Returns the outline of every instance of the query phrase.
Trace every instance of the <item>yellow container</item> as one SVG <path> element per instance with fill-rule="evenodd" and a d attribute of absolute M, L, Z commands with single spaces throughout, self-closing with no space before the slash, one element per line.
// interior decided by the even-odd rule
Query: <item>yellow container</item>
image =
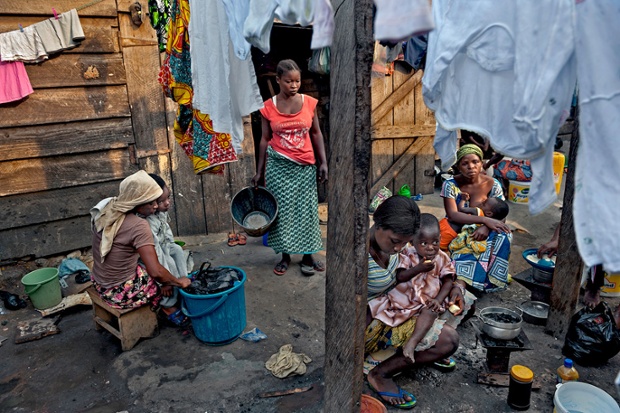
<path fill-rule="evenodd" d="M 528 202 L 529 196 L 530 182 L 521 182 L 517 181 L 509 180 L 508 197 L 508 201 L 514 203 L 518 203 L 527 204 Z"/>
<path fill-rule="evenodd" d="M 559 194 L 561 186 L 563 175 L 565 164 L 565 155 L 559 152 L 554 152 L 553 159 L 553 171 L 555 187 L 556 193 Z"/>
<path fill-rule="evenodd" d="M 609 274 L 604 271 L 604 284 L 600 290 L 600 295 L 604 297 L 620 297 L 620 273 L 615 273 Z"/>

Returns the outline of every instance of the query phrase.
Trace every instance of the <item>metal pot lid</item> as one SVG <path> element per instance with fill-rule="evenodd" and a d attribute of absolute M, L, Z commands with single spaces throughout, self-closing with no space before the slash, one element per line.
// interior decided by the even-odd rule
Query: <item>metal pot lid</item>
<path fill-rule="evenodd" d="M 547 318 L 549 311 L 549 305 L 543 302 L 537 301 L 524 301 L 520 306 L 523 312 L 529 315 L 540 318 Z"/>

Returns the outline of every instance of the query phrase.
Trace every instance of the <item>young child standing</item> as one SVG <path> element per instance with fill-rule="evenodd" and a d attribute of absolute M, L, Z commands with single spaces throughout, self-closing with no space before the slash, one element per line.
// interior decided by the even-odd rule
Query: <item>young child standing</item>
<path fill-rule="evenodd" d="M 415 329 L 403 347 L 403 354 L 414 363 L 416 349 L 432 328 L 441 330 L 441 323 L 435 323 L 439 314 L 445 312 L 446 308 L 455 303 L 450 303 L 448 297 L 455 278 L 455 269 L 448 255 L 439 249 L 440 239 L 440 231 L 438 219 L 430 214 L 420 214 L 420 229 L 414 237 L 412 247 L 405 247 L 400 254 L 399 269 L 397 273 L 397 285 L 385 295 L 375 298 L 368 303 L 371 315 L 375 318 L 390 326 L 398 326 L 413 316 L 417 316 Z M 452 308 L 452 312 L 460 312 L 458 308 Z"/>
<path fill-rule="evenodd" d="M 146 218 L 153 234 L 156 254 L 161 265 L 177 278 L 186 277 L 193 266 L 193 260 L 188 252 L 184 251 L 181 246 L 175 243 L 173 234 L 169 224 L 170 218 L 168 212 L 171 204 L 170 197 L 170 190 L 163 179 L 159 176 L 155 174 L 149 174 L 163 190 L 162 194 L 157 200 L 157 211 Z M 178 299 L 178 292 L 176 288 L 170 287 L 164 293 L 164 297 L 161 302 L 162 307 L 171 307 L 175 305 Z M 163 290 L 168 287 L 162 287 Z"/>
<path fill-rule="evenodd" d="M 268 244 L 277 253 L 281 253 L 282 257 L 273 270 L 276 275 L 283 275 L 287 270 L 291 261 L 291 254 L 304 254 L 301 263 L 301 273 L 309 277 L 317 271 L 325 271 L 325 264 L 314 259 L 312 254 L 323 249 L 318 213 L 317 172 L 319 183 L 327 180 L 328 170 L 323 138 L 315 111 L 317 100 L 312 97 L 298 93 L 301 83 L 301 72 L 297 64 L 291 60 L 283 60 L 278 63 L 276 70 L 276 80 L 280 88 L 279 94 L 264 102 L 264 108 L 260 110 L 262 117 L 262 134 L 258 153 L 257 172 L 251 181 L 253 186 L 257 186 L 264 178 L 266 187 L 273 193 L 278 203 L 278 217 L 269 231 Z"/>

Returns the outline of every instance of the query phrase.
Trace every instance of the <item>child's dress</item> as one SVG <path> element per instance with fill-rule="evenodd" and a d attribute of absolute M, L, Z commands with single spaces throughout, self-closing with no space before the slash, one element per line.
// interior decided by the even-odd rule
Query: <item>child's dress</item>
<path fill-rule="evenodd" d="M 442 286 L 441 277 L 448 274 L 455 275 L 455 269 L 448 255 L 440 250 L 433 260 L 435 267 L 432 271 L 417 275 L 408 282 L 398 284 L 386 294 L 370 300 L 368 304 L 373 317 L 392 327 L 398 326 L 413 317 L 418 315 L 425 306 L 427 299 L 437 297 Z M 404 269 L 412 268 L 420 262 L 420 258 L 414 248 L 408 246 L 400 254 L 399 268 Z M 444 305 L 448 303 L 448 298 L 445 299 Z"/>

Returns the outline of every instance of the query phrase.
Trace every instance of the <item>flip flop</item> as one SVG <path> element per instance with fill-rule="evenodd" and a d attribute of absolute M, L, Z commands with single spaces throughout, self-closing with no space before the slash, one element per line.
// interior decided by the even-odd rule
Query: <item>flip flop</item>
<path fill-rule="evenodd" d="M 276 275 L 281 276 L 285 274 L 288 269 L 289 264 L 285 261 L 280 261 L 275 267 L 273 271 Z"/>
<path fill-rule="evenodd" d="M 247 237 L 243 234 L 239 233 L 238 235 L 237 233 L 238 245 L 246 245 L 247 241 Z"/>
<path fill-rule="evenodd" d="M 301 273 L 305 276 L 312 276 L 315 274 L 314 267 L 311 265 L 307 265 L 303 263 L 300 263 L 301 271 Z"/>
<path fill-rule="evenodd" d="M 445 359 L 432 363 L 432 366 L 437 369 L 441 371 L 448 372 L 455 370 L 456 366 L 456 361 L 451 357 L 447 358 L 448 363 L 445 363 L 446 359 Z"/>
<path fill-rule="evenodd" d="M 233 232 L 229 232 L 228 235 L 228 241 L 227 243 L 229 247 L 232 247 L 238 245 L 238 239 L 237 235 Z"/>
<path fill-rule="evenodd" d="M 174 312 L 170 314 L 165 314 L 162 310 L 162 315 L 166 321 L 172 326 L 181 327 L 183 328 L 189 326 L 189 319 L 184 315 L 180 309 L 179 309 Z"/>
<path fill-rule="evenodd" d="M 368 382 L 369 387 L 381 397 L 381 401 L 391 406 L 399 409 L 408 410 L 413 408 L 417 403 L 415 396 L 411 393 L 403 389 L 399 386 L 397 386 L 399 393 L 386 392 L 378 391 Z M 403 398 L 408 395 L 411 399 L 411 400 L 401 404 L 391 404 L 383 397 L 392 397 Z"/>
<path fill-rule="evenodd" d="M 319 261 L 314 261 L 312 266 L 314 270 L 320 272 L 324 272 L 325 270 L 325 265 L 323 262 Z"/>

